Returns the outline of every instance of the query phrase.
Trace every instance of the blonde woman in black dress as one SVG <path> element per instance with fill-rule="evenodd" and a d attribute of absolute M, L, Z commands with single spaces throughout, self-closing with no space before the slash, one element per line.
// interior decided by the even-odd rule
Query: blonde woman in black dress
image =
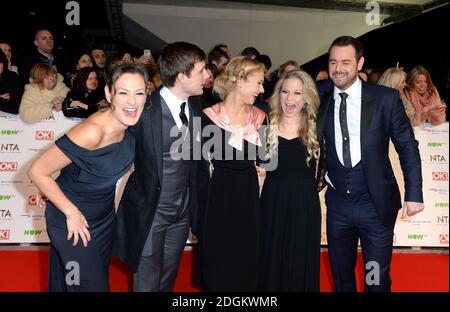
<path fill-rule="evenodd" d="M 261 196 L 261 242 L 259 276 L 259 285 L 261 291 L 320 291 L 320 276 L 319 272 L 320 260 L 321 213 L 315 174 L 319 148 L 316 133 L 316 120 L 319 97 L 313 80 L 305 71 L 297 70 L 286 74 L 277 82 L 272 99 L 272 110 L 269 116 L 270 124 L 267 134 L 268 158 L 278 157 L 278 165 L 276 169 L 267 173 Z"/>

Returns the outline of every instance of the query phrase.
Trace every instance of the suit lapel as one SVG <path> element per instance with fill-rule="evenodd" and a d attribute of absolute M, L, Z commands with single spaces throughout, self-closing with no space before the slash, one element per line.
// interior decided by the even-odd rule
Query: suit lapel
<path fill-rule="evenodd" d="M 364 161 L 364 152 L 367 140 L 368 131 L 369 131 L 375 106 L 375 99 L 371 97 L 370 90 L 369 86 L 366 83 L 362 82 L 361 105 L 361 117 L 360 130 L 361 156 Z"/>
<path fill-rule="evenodd" d="M 158 175 L 160 184 L 162 183 L 162 166 L 163 161 L 162 156 L 163 158 L 162 147 L 162 120 L 161 99 L 160 92 L 159 94 L 160 89 L 154 91 L 154 94 L 150 98 L 150 108 L 149 106 L 150 114 L 150 120 L 151 122 L 150 127 L 152 134 L 152 138 L 154 154 L 156 159 Z"/>
<path fill-rule="evenodd" d="M 189 97 L 190 118 L 189 127 L 191 144 L 191 148 L 190 155 L 192 160 L 197 159 L 195 160 L 201 159 L 201 142 L 202 138 L 201 133 L 201 118 L 200 120 L 201 112 L 201 103 L 198 99 L 198 97 Z"/>

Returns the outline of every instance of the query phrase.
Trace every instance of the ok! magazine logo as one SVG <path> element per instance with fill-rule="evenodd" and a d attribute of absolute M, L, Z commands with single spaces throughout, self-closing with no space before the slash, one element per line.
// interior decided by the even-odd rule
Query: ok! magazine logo
<path fill-rule="evenodd" d="M 54 131 L 36 131 L 35 135 L 35 139 L 38 140 L 54 140 Z"/>

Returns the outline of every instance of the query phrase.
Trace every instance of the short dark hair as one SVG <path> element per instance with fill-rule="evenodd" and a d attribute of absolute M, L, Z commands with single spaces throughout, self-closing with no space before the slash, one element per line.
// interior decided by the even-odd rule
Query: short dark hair
<path fill-rule="evenodd" d="M 145 84 L 145 89 L 147 89 L 148 81 L 148 75 L 145 69 L 135 64 L 126 62 L 118 65 L 112 66 L 106 81 L 106 85 L 110 93 L 113 94 L 115 93 L 115 85 L 117 81 L 122 75 L 127 74 L 138 74 L 142 76 L 144 80 Z M 99 108 L 103 109 L 112 106 L 109 102 L 108 104 L 103 105 Z"/>
<path fill-rule="evenodd" d="M 213 48 L 208 54 L 208 63 L 212 63 L 213 61 L 217 63 L 220 63 L 221 59 L 224 58 L 229 59 L 229 57 L 227 53 L 223 50 L 220 48 Z"/>
<path fill-rule="evenodd" d="M 158 65 L 162 83 L 168 87 L 172 87 L 175 85 L 176 79 L 179 73 L 182 73 L 189 77 L 192 70 L 197 62 L 204 61 L 205 59 L 205 53 L 197 46 L 193 44 L 185 42 L 175 42 L 168 45 L 162 52 L 158 61 Z"/>
<path fill-rule="evenodd" d="M 272 67 L 272 63 L 270 57 L 268 55 L 262 54 L 258 56 L 257 56 L 256 60 L 263 64 L 264 64 L 265 68 L 268 70 Z"/>
<path fill-rule="evenodd" d="M 363 46 L 361 42 L 356 38 L 349 36 L 341 36 L 337 38 L 331 43 L 331 44 L 328 50 L 328 54 L 330 54 L 331 49 L 336 46 L 342 47 L 350 45 L 355 49 L 355 56 L 358 63 L 360 59 L 363 55 Z"/>
<path fill-rule="evenodd" d="M 92 46 L 89 50 L 89 54 L 93 54 L 91 53 L 95 50 L 101 50 L 105 52 L 105 48 L 104 50 L 103 46 L 99 45 L 94 45 L 96 46 Z"/>
<path fill-rule="evenodd" d="M 216 44 L 213 48 L 214 49 L 219 48 L 217 49 L 221 49 L 225 48 L 228 49 L 228 46 L 227 45 L 223 43 L 218 43 L 220 44 Z"/>
<path fill-rule="evenodd" d="M 219 70 L 215 64 L 208 63 L 207 65 L 206 63 L 205 69 L 211 70 L 214 80 L 220 73 L 220 71 Z"/>
<path fill-rule="evenodd" d="M 242 56 L 246 56 L 251 58 L 255 58 L 259 56 L 260 54 L 260 53 L 256 48 L 252 47 L 245 47 L 241 53 Z"/>

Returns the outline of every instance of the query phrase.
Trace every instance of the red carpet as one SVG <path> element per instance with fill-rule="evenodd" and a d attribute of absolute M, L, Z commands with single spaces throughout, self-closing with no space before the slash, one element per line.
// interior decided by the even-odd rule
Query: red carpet
<path fill-rule="evenodd" d="M 392 290 L 396 292 L 449 292 L 449 254 L 398 253 L 394 253 L 391 268 L 391 276 L 393 281 Z M 10 291 L 35 292 L 47 291 L 48 249 L 38 250 L 0 250 L 0 292 Z M 128 291 L 132 290 L 131 271 L 124 264 L 117 259 L 113 258 L 111 269 L 111 291 Z M 190 282 L 192 270 L 192 252 L 185 250 L 174 291 L 199 291 L 192 287 Z M 327 253 L 322 251 L 321 262 L 321 291 L 326 292 L 332 291 L 332 282 Z M 358 289 L 363 290 L 363 269 L 361 254 L 359 253 L 357 268 Z"/>

